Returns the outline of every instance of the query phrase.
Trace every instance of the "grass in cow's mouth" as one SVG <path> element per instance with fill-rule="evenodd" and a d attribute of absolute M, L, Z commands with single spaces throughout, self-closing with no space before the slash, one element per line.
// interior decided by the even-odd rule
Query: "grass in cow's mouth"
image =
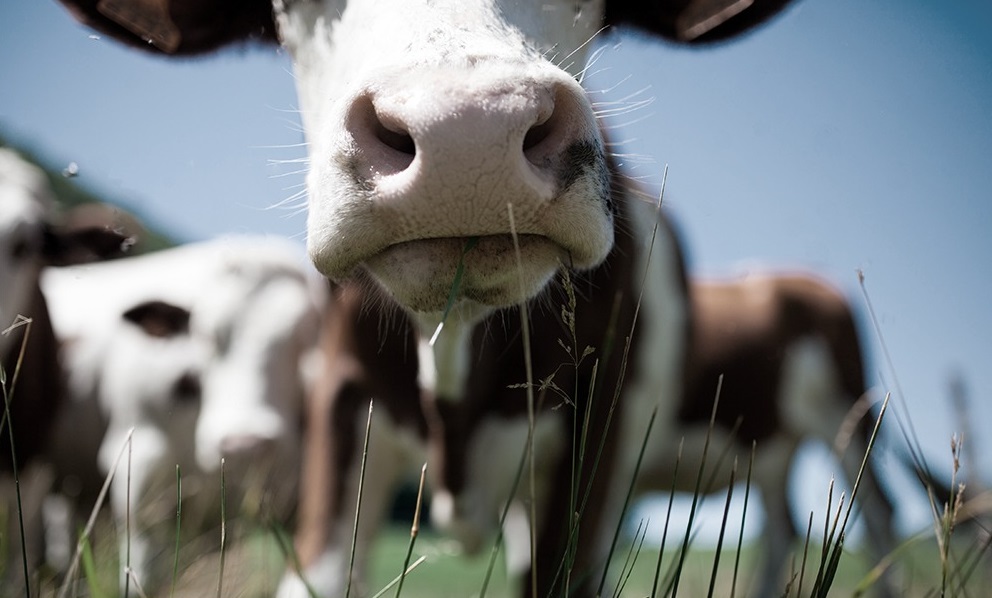
<path fill-rule="evenodd" d="M 429 344 L 433 347 L 457 299 L 458 293 L 464 273 L 465 267 L 464 261 L 466 254 L 478 244 L 479 237 L 474 236 L 467 239 L 460 256 L 442 315 L 441 320 L 432 336 Z"/>

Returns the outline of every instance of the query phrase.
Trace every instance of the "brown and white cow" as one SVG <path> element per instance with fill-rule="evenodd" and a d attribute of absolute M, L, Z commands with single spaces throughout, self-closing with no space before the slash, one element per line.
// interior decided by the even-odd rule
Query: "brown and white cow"
<path fill-rule="evenodd" d="M 526 413 L 526 362 L 519 312 L 507 312 L 476 329 L 470 341 L 464 397 L 447 396 L 433 392 L 423 379 L 422 361 L 434 356 L 421 350 L 415 320 L 386 301 L 372 282 L 360 279 L 337 286 L 325 325 L 325 377 L 308 407 L 297 551 L 303 576 L 289 575 L 280 588 L 279 598 L 307 596 L 304 580 L 322 596 L 341 595 L 349 579 L 361 586 L 370 545 L 400 481 L 414 474 L 426 457 L 432 470 L 456 472 L 443 463 L 461 457 L 446 447 L 468 442 L 477 417 Z M 621 499 L 615 480 L 630 479 L 633 447 L 621 439 L 643 433 L 643 421 L 625 419 L 620 408 L 612 426 L 620 429 L 608 434 L 612 399 L 620 386 L 623 351 L 632 327 L 637 298 L 633 291 L 643 269 L 635 239 L 648 235 L 656 214 L 648 204 L 636 204 L 640 219 L 628 216 L 624 205 L 617 214 L 625 225 L 605 266 L 570 282 L 575 297 L 573 334 L 562 308 L 570 296 L 559 283 L 554 298 L 537 306 L 529 320 L 535 381 L 552 377 L 559 394 L 545 398 L 541 412 L 542 458 L 548 460 L 540 481 L 556 491 L 546 501 L 565 505 L 571 474 L 558 458 L 572 449 L 572 432 L 587 436 L 590 456 L 603 444 L 603 464 L 596 474 L 593 458 L 587 459 L 577 482 L 591 490 L 578 541 L 576 571 L 591 572 L 600 567 L 610 531 L 600 521 L 618 513 Z M 645 288 L 644 310 L 662 316 L 641 322 L 632 341 L 630 372 L 624 386 L 625 402 L 661 402 L 679 391 L 687 333 L 685 286 L 680 247 L 663 219 Z M 491 455 L 503 457 L 484 473 L 482 485 L 475 487 L 487 504 L 496 504 L 516 465 L 513 458 L 523 450 L 525 435 L 504 437 Z M 367 409 L 371 398 L 374 407 L 354 571 L 348 572 Z M 546 532 L 538 551 L 558 563 L 566 551 L 565 538 Z M 559 339 L 579 355 L 589 346 L 593 351 L 573 366 Z M 542 596 L 556 586 L 553 571 L 539 580 Z M 427 441 L 430 434 L 448 439 L 428 454 Z M 562 520 L 548 521 L 549 527 L 565 525 L 568 510 L 560 512 Z M 459 422 L 446 421 L 437 414 L 458 413 Z M 592 589 L 573 582 L 579 596 Z M 614 293 L 595 292 L 613 285 Z"/>
<path fill-rule="evenodd" d="M 5 479 L 15 470 L 28 480 L 22 482 L 25 528 L 23 539 L 29 543 L 28 558 L 34 565 L 41 557 L 41 500 L 51 479 L 42 464 L 50 433 L 63 398 L 64 382 L 57 342 L 52 327 L 48 307 L 39 285 L 39 276 L 46 265 L 93 260 L 120 254 L 126 236 L 96 222 L 77 228 L 62 228 L 49 184 L 43 171 L 25 160 L 9 148 L 0 148 L 0 332 L 0 365 L 4 373 L 2 400 L 7 403 L 9 419 L 0 411 L 0 491 L 4 508 L 15 508 L 14 489 Z M 4 533 L 8 555 L 20 555 L 21 532 L 16 525 L 18 519 L 12 510 L 5 515 L 10 527 Z M 18 567 L 9 563 L 5 573 L 16 575 Z"/>
<path fill-rule="evenodd" d="M 713 480 L 704 493 L 726 487 L 735 457 L 746 464 L 754 441 L 756 448 L 752 482 L 761 492 L 766 514 L 764 560 L 755 595 L 768 598 L 781 595 L 787 581 L 781 576 L 796 535 L 790 515 L 787 487 L 790 465 L 800 442 L 813 439 L 832 444 L 865 391 L 862 354 L 852 313 L 844 297 L 821 279 L 802 274 L 759 274 L 726 281 L 694 281 L 689 285 L 691 325 L 682 402 L 662 401 L 637 478 L 636 491 L 693 492 L 701 466 L 711 414 L 721 375 L 716 425 L 709 440 L 711 448 L 703 480 Z M 431 441 L 433 451 L 442 455 L 433 463 L 438 479 L 433 509 L 434 521 L 473 549 L 494 530 L 511 489 L 521 453 L 519 447 L 528 434 L 526 404 L 472 394 L 460 404 L 438 403 L 439 422 Z M 893 549 L 892 509 L 869 462 L 858 491 L 874 554 L 879 560 Z M 558 484 L 567 485 L 568 453 L 562 451 L 560 436 L 571 424 L 560 410 L 543 410 L 534 443 L 540 464 L 538 478 L 558 474 Z M 538 493 L 538 543 L 545 534 L 562 535 L 560 512 L 568 512 L 568 503 L 556 498 L 554 486 L 541 486 Z M 855 431 L 844 439 L 841 461 L 846 478 L 853 483 L 866 450 L 870 422 L 862 419 Z M 558 565 L 538 551 L 538 569 L 551 567 L 550 576 Z M 639 448 L 643 437 L 626 437 L 623 443 Z M 886 584 L 879 584 L 881 594 L 894 595 Z M 633 418 L 650 419 L 651 411 L 644 411 Z M 523 485 L 515 497 L 528 499 Z M 557 426 L 558 433 L 549 433 L 542 426 Z M 628 481 L 613 479 L 626 488 Z M 684 446 L 677 466 L 680 442 Z M 649 407 L 644 402 L 630 407 Z"/>

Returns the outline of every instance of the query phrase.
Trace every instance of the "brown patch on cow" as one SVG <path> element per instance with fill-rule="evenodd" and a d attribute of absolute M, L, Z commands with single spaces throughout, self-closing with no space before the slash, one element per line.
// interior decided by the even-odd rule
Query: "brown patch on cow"
<path fill-rule="evenodd" d="M 819 279 L 801 275 L 788 276 L 759 276 L 721 283 L 695 283 L 690 287 L 692 322 L 692 333 L 685 395 L 678 415 L 683 422 L 705 424 L 710 418 L 720 375 L 723 379 L 716 419 L 718 425 L 730 429 L 740 420 L 737 440 L 745 445 L 771 437 L 782 429 L 779 387 L 787 351 L 802 339 L 817 338 L 824 340 L 836 365 L 841 390 L 854 403 L 865 391 L 862 356 L 855 323 L 847 302 L 842 295 Z"/>
<path fill-rule="evenodd" d="M 420 390 L 417 383 L 416 340 L 413 324 L 401 314 L 391 313 L 372 287 L 371 281 L 361 280 L 331 285 L 332 298 L 325 313 L 321 342 L 326 368 L 307 401 L 301 483 L 301 495 L 296 550 L 302 564 L 306 566 L 319 556 L 328 542 L 329 522 L 344 524 L 349 521 L 347 514 L 341 512 L 349 469 L 357 465 L 356 451 L 362 439 L 356 436 L 357 422 L 364 421 L 370 399 L 375 399 L 376 408 L 386 410 L 395 423 L 412 429 L 422 438 L 426 438 L 426 423 L 420 409 Z"/>

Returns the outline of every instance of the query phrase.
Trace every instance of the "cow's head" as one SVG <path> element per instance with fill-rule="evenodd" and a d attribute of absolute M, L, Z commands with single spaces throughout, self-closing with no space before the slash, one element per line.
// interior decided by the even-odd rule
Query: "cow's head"
<path fill-rule="evenodd" d="M 145 49 L 178 54 L 199 53 L 238 39 L 279 40 L 293 56 L 310 159 L 308 240 L 311 257 L 322 273 L 337 279 L 363 267 L 404 307 L 423 314 L 443 310 L 460 262 L 465 264 L 457 297 L 472 315 L 525 300 L 539 293 L 562 265 L 582 269 L 598 265 L 612 248 L 614 211 L 604 146 L 594 111 L 578 83 L 590 42 L 604 26 L 629 24 L 682 43 L 727 39 L 778 12 L 789 0 L 274 0 L 238 1 L 229 0 L 64 0 L 82 21 Z M 520 267 L 515 257 L 512 230 L 519 236 Z"/>
<path fill-rule="evenodd" d="M 287 458 L 286 450 L 294 453 L 298 442 L 300 415 L 305 388 L 304 372 L 307 358 L 316 350 L 320 316 L 307 280 L 296 270 L 283 270 L 266 263 L 232 265 L 218 274 L 192 306 L 191 332 L 195 339 L 206 345 L 206 356 L 201 379 L 203 401 L 195 432 L 196 460 L 205 471 L 216 470 L 224 457 L 230 466 L 257 467 L 261 459 L 271 466 L 274 457 Z"/>
<path fill-rule="evenodd" d="M 123 253 L 125 236 L 97 223 L 76 227 L 66 227 L 59 221 L 53 194 L 43 171 L 25 160 L 12 150 L 0 147 L 0 331 L 11 324 L 17 315 L 31 316 L 31 306 L 41 268 L 47 265 L 62 265 L 96 260 Z M 8 334 L 0 337 L 0 355 L 6 354 Z"/>

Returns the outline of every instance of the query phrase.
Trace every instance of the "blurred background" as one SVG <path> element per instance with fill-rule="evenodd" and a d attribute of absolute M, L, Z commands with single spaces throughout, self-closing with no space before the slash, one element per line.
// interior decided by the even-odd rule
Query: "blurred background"
<path fill-rule="evenodd" d="M 951 479 L 950 437 L 963 429 L 951 399 L 951 381 L 959 381 L 970 426 L 963 473 L 992 483 L 992 200 L 992 3 L 982 0 L 941 3 L 930 0 L 803 0 L 770 24 L 739 42 L 698 50 L 675 47 L 624 30 L 601 36 L 585 82 L 599 108 L 616 114 L 607 120 L 614 146 L 628 174 L 657 192 L 666 164 L 669 170 L 665 201 L 683 233 L 693 274 L 715 277 L 763 269 L 810 269 L 830 277 L 846 292 L 860 313 L 864 341 L 870 348 L 869 380 L 879 392 L 893 391 L 896 411 L 909 416 L 927 459 L 939 478 Z M 289 56 L 275 47 L 241 47 L 203 58 L 171 61 L 128 50 L 77 25 L 55 0 L 6 0 L 0 4 L 0 139 L 31 153 L 54 171 L 75 171 L 74 183 L 93 195 L 122 204 L 176 242 L 204 239 L 226 232 L 277 234 L 305 242 L 304 147 Z M 889 418 L 879 450 L 887 480 L 900 503 L 899 522 L 905 532 L 929 526 L 929 507 L 894 455 L 907 450 L 893 418 Z M 799 501 L 795 519 L 803 525 L 810 510 L 823 508 L 829 476 L 839 471 L 823 446 L 803 450 L 792 489 Z M 857 278 L 862 273 L 892 365 L 886 363 Z M 645 501 L 638 513 L 660 524 L 657 501 Z M 702 518 L 718 528 L 722 498 Z"/>

